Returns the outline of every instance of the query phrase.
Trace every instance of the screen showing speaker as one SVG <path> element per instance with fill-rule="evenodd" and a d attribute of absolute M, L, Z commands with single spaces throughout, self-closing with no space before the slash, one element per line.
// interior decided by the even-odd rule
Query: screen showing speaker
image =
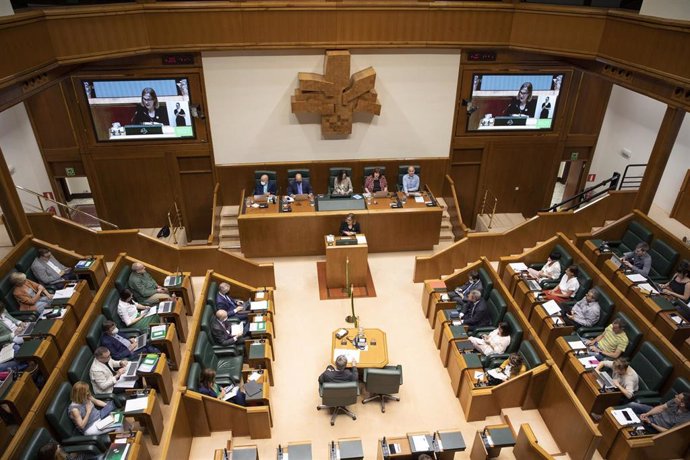
<path fill-rule="evenodd" d="M 187 78 L 161 78 L 153 79 L 81 80 L 88 103 L 97 141 L 191 139 L 195 136 L 192 110 L 196 107 L 190 105 L 189 84 Z"/>
<path fill-rule="evenodd" d="M 475 131 L 493 130 L 500 131 L 551 130 L 559 102 L 559 97 L 565 74 L 557 73 L 512 73 L 510 74 L 473 74 L 472 91 L 469 99 L 463 101 L 468 114 L 467 131 Z"/>

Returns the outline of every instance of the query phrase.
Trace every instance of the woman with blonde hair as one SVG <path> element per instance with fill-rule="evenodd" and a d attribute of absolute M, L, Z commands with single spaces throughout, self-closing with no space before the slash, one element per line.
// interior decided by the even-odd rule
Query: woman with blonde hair
<path fill-rule="evenodd" d="M 73 385 L 71 393 L 71 402 L 68 408 L 68 414 L 74 423 L 78 431 L 85 435 L 98 435 L 107 433 L 118 428 L 115 427 L 102 430 L 97 428 L 96 422 L 108 416 L 112 412 L 115 407 L 112 401 L 106 403 L 95 398 L 91 393 L 88 384 L 80 380 Z"/>
<path fill-rule="evenodd" d="M 15 272 L 10 275 L 10 283 L 14 286 L 13 291 L 14 297 L 19 305 L 20 311 L 36 311 L 41 315 L 46 308 L 50 307 L 53 296 L 48 292 L 46 288 L 38 283 L 27 279 L 26 274 L 19 272 Z"/>

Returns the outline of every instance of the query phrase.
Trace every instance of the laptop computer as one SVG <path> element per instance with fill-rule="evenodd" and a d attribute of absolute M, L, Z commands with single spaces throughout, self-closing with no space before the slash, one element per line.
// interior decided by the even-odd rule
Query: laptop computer
<path fill-rule="evenodd" d="M 152 124 L 150 125 L 125 125 L 125 131 L 126 135 L 142 135 L 163 134 L 163 125 L 158 125 Z"/>
<path fill-rule="evenodd" d="M 608 373 L 604 372 L 601 372 L 597 373 L 597 381 L 601 388 L 604 389 L 612 389 L 616 388 L 612 378 Z"/>
<path fill-rule="evenodd" d="M 21 337 L 30 336 L 32 332 L 36 325 L 36 322 L 32 322 L 28 323 L 25 323 L 25 327 L 21 333 L 19 334 Z"/>
<path fill-rule="evenodd" d="M 136 337 L 137 349 L 140 349 L 146 346 L 148 339 L 147 335 L 145 334 L 143 334 Z"/>
<path fill-rule="evenodd" d="M 611 259 L 610 259 L 611 261 L 617 269 L 621 267 L 622 263 L 621 259 L 617 256 L 616 255 L 612 255 Z"/>
<path fill-rule="evenodd" d="M 158 308 L 157 311 L 159 314 L 163 314 L 170 313 L 172 310 L 174 306 L 174 302 L 172 301 L 163 301 L 158 304 Z"/>
<path fill-rule="evenodd" d="M 132 361 L 128 363 L 125 373 L 120 377 L 123 379 L 137 379 L 137 370 L 143 358 L 143 355 L 140 355 L 136 361 Z"/>
<path fill-rule="evenodd" d="M 308 201 L 310 198 L 308 194 L 296 194 L 298 195 L 294 195 L 293 198 L 296 201 Z"/>
<path fill-rule="evenodd" d="M 377 191 L 372 194 L 374 198 L 384 198 L 388 197 L 389 193 L 385 191 Z"/>
<path fill-rule="evenodd" d="M 259 203 L 266 203 L 268 200 L 268 195 L 254 195 L 253 198 L 254 202 Z"/>
<path fill-rule="evenodd" d="M 528 286 L 531 291 L 541 291 L 542 289 L 541 285 L 535 280 L 531 279 L 527 279 L 526 282 Z"/>

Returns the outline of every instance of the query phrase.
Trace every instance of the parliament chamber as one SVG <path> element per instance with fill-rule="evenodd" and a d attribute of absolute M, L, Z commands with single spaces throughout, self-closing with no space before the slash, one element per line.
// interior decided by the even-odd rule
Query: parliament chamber
<path fill-rule="evenodd" d="M 54 441 L 75 458 L 115 458 L 467 459 L 663 459 L 690 458 L 690 422 L 686 421 L 690 383 L 690 302 L 659 292 L 690 263 L 687 204 L 690 194 L 684 115 L 690 106 L 690 21 L 653 14 L 652 0 L 638 12 L 618 8 L 624 1 L 418 1 L 188 2 L 139 0 L 123 3 L 30 6 L 0 17 L 0 43 L 5 44 L 0 73 L 0 207 L 8 240 L 0 262 L 0 301 L 12 317 L 34 325 L 34 330 L 4 347 L 18 372 L 0 375 L 0 459 L 37 459 L 40 448 Z M 39 281 L 31 266 L 47 249 L 72 277 L 42 315 L 15 296 L 17 274 Z M 87 435 L 73 420 L 76 390 L 83 384 L 125 421 Z M 556 253 L 561 274 L 575 266 L 578 288 L 562 301 L 546 301 L 560 278 L 549 284 L 529 276 Z M 606 382 L 598 365 L 622 357 L 640 379 L 632 396 Z M 677 423 L 660 430 L 621 406 L 633 401 L 652 407 L 679 404 Z M 137 346 L 121 374 L 99 358 L 114 329 L 126 348 Z M 95 225 L 84 224 L 69 206 L 73 178 L 86 181 Z M 652 269 L 637 277 L 619 264 L 642 243 L 647 244 Z M 524 215 L 523 222 L 500 231 L 478 231 L 480 215 Z M 587 326 L 567 320 L 593 290 L 601 311 Z M 618 171 L 647 151 L 636 187 L 620 187 Z M 615 323 L 626 337 L 615 357 L 596 353 Z M 116 387 L 100 391 L 94 370 L 99 364 L 111 370 Z M 476 346 L 507 330 L 500 353 L 484 353 Z M 154 291 L 125 300 L 143 272 Z M 620 132 L 616 117 L 641 124 L 644 132 Z M 555 206 L 551 195 L 562 185 L 574 201 Z M 631 102 L 637 96 L 657 104 L 647 113 Z M 356 238 L 342 233 L 346 221 L 362 227 Z M 479 326 L 469 320 L 480 303 L 485 310 Z M 350 192 L 336 193 L 343 176 L 352 184 Z M 629 157 L 608 150 L 619 141 Z M 154 236 L 161 227 L 173 230 L 173 237 Z"/>

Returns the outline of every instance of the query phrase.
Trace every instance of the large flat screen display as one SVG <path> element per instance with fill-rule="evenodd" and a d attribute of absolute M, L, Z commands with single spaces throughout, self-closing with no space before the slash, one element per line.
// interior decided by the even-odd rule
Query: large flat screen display
<path fill-rule="evenodd" d="M 158 140 L 188 138 L 195 138 L 194 127 L 190 111 L 189 87 L 187 78 L 165 78 L 161 79 L 117 80 L 81 80 L 87 98 L 96 135 L 97 141 L 150 140 Z"/>
<path fill-rule="evenodd" d="M 560 73 L 528 74 L 474 74 L 473 79 L 472 91 L 467 107 L 469 115 L 467 127 L 467 131 L 482 131 L 486 130 L 505 131 L 538 130 L 551 130 L 558 105 L 560 92 L 563 83 L 564 75 Z"/>

